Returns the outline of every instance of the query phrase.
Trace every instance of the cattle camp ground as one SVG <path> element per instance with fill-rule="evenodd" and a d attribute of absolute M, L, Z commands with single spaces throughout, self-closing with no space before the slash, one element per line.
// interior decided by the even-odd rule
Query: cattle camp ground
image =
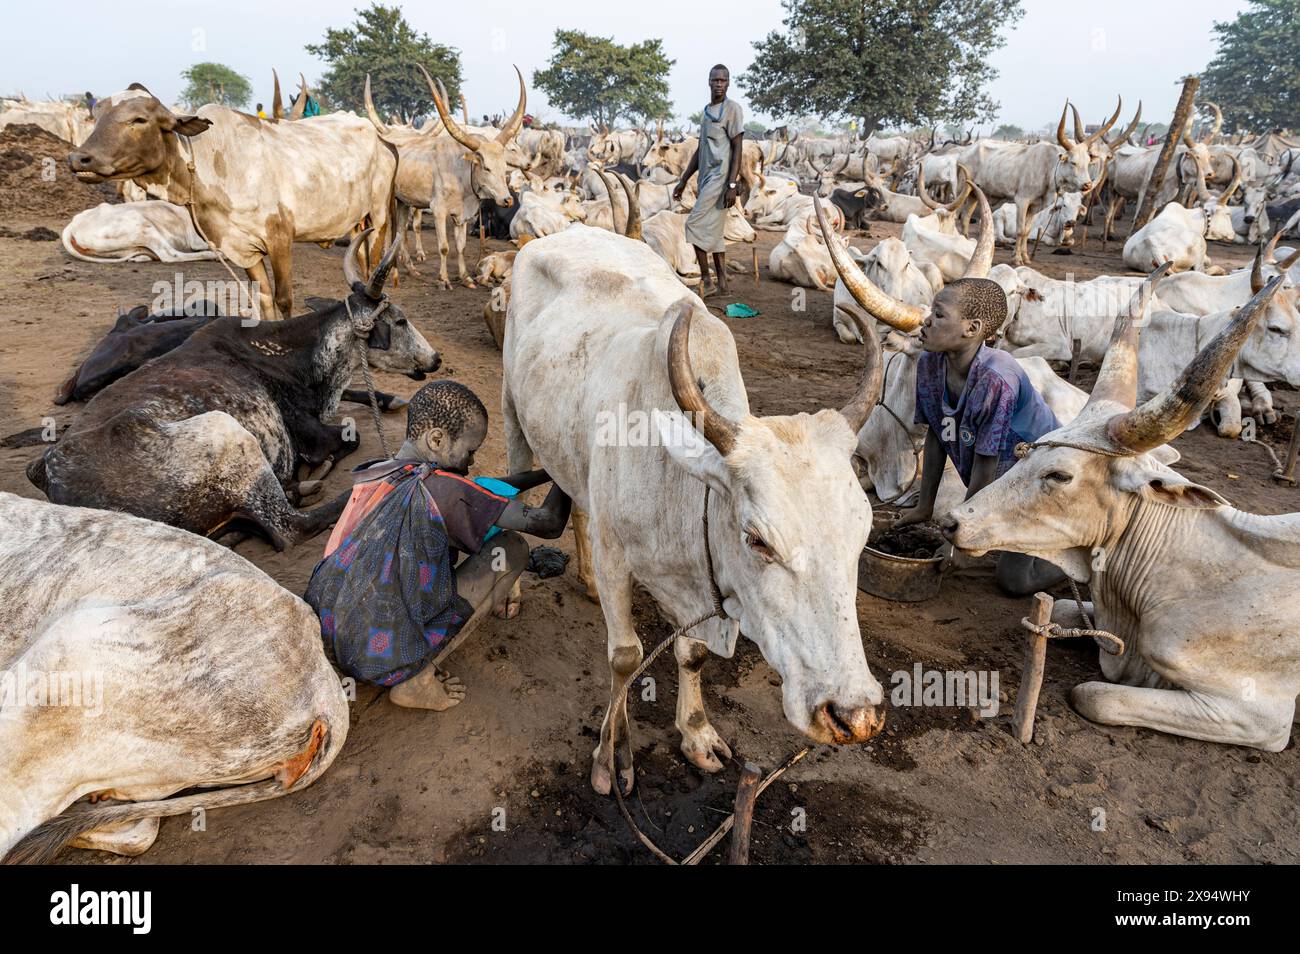
<path fill-rule="evenodd" d="M 635 682 L 628 700 L 636 788 L 626 798 L 634 823 L 667 855 L 688 857 L 732 811 L 748 763 L 770 773 L 806 747 L 808 751 L 759 796 L 748 829 L 749 864 L 1292 864 L 1299 860 L 1298 753 L 1294 742 L 1230 744 L 1084 718 L 1070 694 L 1080 684 L 1105 679 L 1097 643 L 1088 638 L 1050 640 L 1029 743 L 1016 738 L 1016 713 L 1024 689 L 1026 630 L 1033 597 L 1004 595 L 995 583 L 994 556 L 960 557 L 945 567 L 936 593 L 916 603 L 890 600 L 853 587 L 853 606 L 867 668 L 883 690 L 880 730 L 838 746 L 803 734 L 783 706 L 783 675 L 744 632 L 730 658 L 712 654 L 703 669 L 703 707 L 729 752 L 706 772 L 683 755 L 676 707 L 681 676 L 671 651 L 663 653 Z M 815 414 L 847 405 L 863 377 L 864 351 L 854 334 L 876 335 L 876 324 L 858 326 L 839 304 L 856 309 L 827 247 L 836 242 L 861 276 L 896 249 L 912 257 L 926 300 L 907 300 L 902 279 L 887 294 L 926 312 L 936 287 L 960 277 L 979 253 L 980 214 L 961 220 L 998 173 L 956 161 L 945 180 L 943 160 L 971 145 L 911 136 L 897 157 L 846 136 L 754 138 L 747 201 L 731 213 L 729 294 L 697 298 L 690 260 L 674 248 L 672 175 L 657 175 L 646 154 L 678 145 L 688 123 L 633 132 L 629 168 L 613 132 L 565 123 L 557 154 L 540 142 L 512 153 L 510 136 L 436 102 L 427 111 L 448 146 L 436 148 L 464 163 L 477 142 L 481 168 L 462 177 L 475 205 L 505 188 L 528 224 L 480 237 L 477 215 L 462 238 L 469 283 L 457 267 L 456 237 L 450 239 L 448 282 L 439 274 L 438 175 L 463 176 L 434 163 L 433 194 L 402 179 L 403 148 L 386 174 L 398 199 L 384 214 L 423 207 L 423 258 L 392 257 L 391 234 L 366 254 L 355 223 L 325 219 L 318 233 L 269 237 L 288 249 L 292 267 L 269 265 L 276 293 L 221 302 L 233 312 L 260 306 L 264 320 L 245 326 L 258 334 L 275 325 L 276 308 L 317 316 L 324 328 L 356 317 L 337 303 L 388 298 L 391 356 L 371 360 L 375 391 L 408 399 L 421 387 L 413 378 L 448 379 L 472 388 L 489 409 L 489 427 L 474 474 L 512 472 L 502 393 L 511 373 L 511 349 L 525 349 L 524 321 L 545 321 L 545 307 L 526 298 L 543 280 L 535 274 L 503 276 L 513 265 L 543 260 L 546 249 L 591 242 L 627 268 L 654 268 L 653 295 L 683 278 L 696 334 L 734 338 L 737 363 L 752 416 Z M 58 864 L 656 864 L 611 797 L 592 790 L 593 751 L 612 695 L 606 618 L 580 573 L 573 523 L 552 544 L 570 556 L 561 576 L 522 575 L 518 617 L 485 619 L 445 665 L 469 688 L 465 701 L 444 713 L 401 708 L 365 681 L 340 684 L 346 694 L 346 741 L 284 797 L 213 808 L 199 831 L 188 813 L 162 818 L 154 840 L 140 853 L 63 847 L 51 859 Z M 17 498 L 45 503 L 32 463 L 56 448 L 90 405 L 74 396 L 71 377 L 123 315 L 140 304 L 228 292 L 245 265 L 229 253 L 225 262 L 181 204 L 132 219 L 130 240 L 88 216 L 84 234 L 69 224 L 87 210 L 126 205 L 114 184 L 73 175 L 82 142 L 69 142 L 50 123 L 0 125 L 0 518 Z M 1299 378 L 1265 383 L 1273 406 L 1266 420 L 1255 389 L 1212 400 L 1203 424 L 1167 440 L 1185 480 L 1266 517 L 1300 512 L 1300 489 L 1273 476 L 1285 463 L 1300 409 Z M 1135 200 L 1116 219 L 1116 235 L 1103 246 L 1105 201 L 1088 212 L 1086 193 L 1019 243 L 1015 231 L 1016 195 L 988 196 L 1000 213 L 999 237 L 983 272 L 1014 284 L 1016 255 L 1033 255 L 1014 300 L 1027 317 L 1056 281 L 1085 284 L 1104 276 L 1124 277 L 1124 302 L 1163 258 L 1164 232 L 1150 239 L 1160 261 L 1144 261 L 1127 240 Z M 1287 590 L 1253 590 L 1255 574 L 1276 579 L 1252 565 L 1223 568 L 1241 602 L 1219 599 L 1194 609 L 1236 633 L 1252 613 L 1267 617 L 1278 651 L 1277 672 L 1249 672 L 1261 684 L 1292 685 L 1300 668 L 1300 629 Z M 1289 233 L 1191 237 L 1192 260 L 1177 269 L 1243 276 L 1234 308 L 1273 293 L 1296 322 L 1290 278 L 1261 292 L 1248 273 L 1259 255 L 1268 279 L 1300 240 Z M 320 477 L 320 486 L 287 499 L 305 513 L 339 500 L 352 486 L 350 467 L 385 456 L 359 372 L 325 425 L 341 425 L 357 447 Z M 239 533 L 222 544 L 295 598 L 305 593 L 330 531 L 286 537 L 278 550 L 266 533 Z M 1195 180 L 1179 198 L 1200 216 L 1191 231 L 1209 233 L 1216 202 L 1239 209 L 1253 186 L 1235 153 L 1224 176 L 1195 161 L 1196 144 L 1210 142 L 1208 113 L 1173 165 L 1187 161 Z M 1060 114 L 1061 136 L 1032 141 L 1052 156 L 1082 147 L 1084 176 L 1099 180 L 1097 148 L 1132 150 L 1132 103 L 1087 125 Z M 582 288 L 581 262 L 550 263 L 547 281 L 570 282 L 575 307 L 615 326 L 647 308 L 627 287 Z M 78 545 L 83 525 L 64 541 L 63 563 L 112 594 L 135 563 L 120 550 Z M 1035 340 L 1046 369 L 1089 393 L 1111 346 L 1109 326 L 1078 354 Z M 630 618 L 647 653 L 691 615 L 663 609 L 644 580 L 632 589 Z M 222 645 L 251 645 L 272 661 L 281 635 L 279 610 L 213 624 L 238 628 Z M 402 138 L 364 104 L 336 123 L 372 143 Z M 1300 564 L 1300 531 L 1290 529 L 1255 547 L 1281 568 Z M 189 479 L 195 460 L 156 460 L 159 493 Z M 871 521 L 877 532 L 900 511 L 897 494 L 870 493 Z M 885 389 L 907 330 L 880 328 Z M 978 697 L 926 697 L 926 685 L 970 677 Z M 392 409 L 376 415 L 389 451 L 401 444 L 405 413 Z M 502 108 L 509 133 L 513 112 L 534 103 L 531 70 L 522 69 L 520 100 Z M 785 505 L 815 523 L 824 501 L 793 492 Z M 1218 332 L 1193 333 L 1169 380 Z M 1187 538 L 1148 570 L 1173 577 Z M 42 586 L 40 546 L 28 553 L 33 593 Z M 918 237 L 918 219 L 939 220 L 943 241 Z M 0 519 L 0 556 L 21 563 L 3 541 L 13 525 Z M 641 239 L 629 224 L 629 198 L 639 200 Z M 861 450 L 853 479 L 873 489 Z M 1072 603 L 1067 583 L 1049 587 L 1058 604 Z M 30 635 L 0 631 L 0 651 Z M 727 861 L 727 841 L 706 855 L 704 863 Z M 337 676 L 311 640 L 312 663 Z M 283 114 L 278 125 L 325 121 Z M 380 285 L 371 299 L 356 298 L 367 281 Z M 750 318 L 727 313 L 735 302 L 757 313 Z M 914 203 L 889 222 L 883 208 Z M 100 451 L 111 458 L 118 438 L 106 437 Z M 177 494 L 181 507 L 198 506 L 193 494 Z M 128 98 L 111 107 L 136 108 L 145 98 Z M 0 834 L 11 824 L 0 797 Z M 811 199 L 821 193 L 826 230 Z M 77 741 L 57 758 L 79 759 Z M 707 608 L 707 578 L 695 579 Z M 168 797 L 202 780 L 150 796 Z"/>

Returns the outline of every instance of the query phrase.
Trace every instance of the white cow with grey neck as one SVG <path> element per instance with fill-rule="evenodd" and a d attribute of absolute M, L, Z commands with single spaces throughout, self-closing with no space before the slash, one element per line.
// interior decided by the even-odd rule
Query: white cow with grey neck
<path fill-rule="evenodd" d="M 1300 604 L 1287 597 L 1300 573 L 1300 513 L 1264 517 L 1235 509 L 1218 492 L 1189 480 L 1156 461 L 1149 451 L 1181 434 L 1216 389 L 1282 281 L 1276 276 L 1249 301 L 1165 390 L 1136 407 L 1140 303 L 1116 323 L 1111 344 L 1087 406 L 1074 422 L 1040 438 L 1007 473 L 940 519 L 945 535 L 957 548 L 975 555 L 999 549 L 1025 553 L 1057 564 L 1074 580 L 1091 585 L 1093 602 L 1084 604 L 1098 627 L 1123 639 L 1123 653 L 1100 652 L 1101 680 L 1081 683 L 1070 694 L 1075 709 L 1095 723 L 1144 727 L 1197 739 L 1280 751 L 1288 745 L 1300 690 Z M 1085 625 L 1072 601 L 1060 601 L 1052 620 L 1067 626 Z"/>

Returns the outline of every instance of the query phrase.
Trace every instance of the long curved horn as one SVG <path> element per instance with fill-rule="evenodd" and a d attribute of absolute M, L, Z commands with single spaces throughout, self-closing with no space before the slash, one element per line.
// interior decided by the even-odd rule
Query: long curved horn
<path fill-rule="evenodd" d="M 417 64 L 427 83 L 434 100 L 435 105 L 441 121 L 450 135 L 463 146 L 475 152 L 479 151 L 481 140 L 477 135 L 468 132 L 459 126 L 451 116 L 448 106 L 445 100 L 445 92 L 440 83 L 436 84 L 422 64 Z"/>
<path fill-rule="evenodd" d="M 1130 123 L 1119 136 L 1113 139 L 1107 140 L 1108 145 L 1114 147 L 1123 144 L 1133 134 L 1141 120 L 1142 110 L 1142 101 L 1140 100 L 1136 113 L 1133 119 Z"/>
<path fill-rule="evenodd" d="M 1283 281 L 1283 276 L 1275 276 L 1240 309 L 1212 341 L 1201 350 L 1170 386 L 1132 411 L 1112 417 L 1107 426 L 1108 435 L 1114 442 L 1136 454 L 1145 452 L 1171 440 L 1182 433 L 1204 406 L 1205 402 L 1220 386 L 1257 321 Z"/>
<path fill-rule="evenodd" d="M 970 194 L 973 187 L 973 180 L 969 168 L 961 163 L 955 163 L 959 176 L 959 180 L 964 180 L 964 187 L 955 199 L 943 207 L 950 212 L 955 212 L 963 206 Z"/>
<path fill-rule="evenodd" d="M 1122 109 L 1122 96 L 1119 96 L 1117 107 L 1115 111 L 1107 122 L 1094 133 L 1086 137 L 1083 144 L 1089 147 L 1106 135 L 1119 119 Z"/>
<path fill-rule="evenodd" d="M 616 234 L 623 235 L 625 230 L 619 226 L 618 219 L 618 212 L 614 188 L 610 180 L 609 175 L 604 169 L 597 166 L 595 170 L 605 186 L 610 205 L 611 217 L 613 229 Z"/>
<path fill-rule="evenodd" d="M 294 105 L 289 118 L 294 121 L 301 120 L 304 115 L 308 95 L 308 91 L 304 76 L 300 72 L 300 93 L 298 98 Z"/>
<path fill-rule="evenodd" d="M 826 246 L 840 278 L 861 307 L 875 318 L 900 331 L 909 332 L 919 328 L 926 315 L 925 309 L 904 304 L 887 295 L 871 282 L 841 244 L 834 240 L 834 234 L 827 221 L 820 199 L 814 197 L 814 209 Z"/>
<path fill-rule="evenodd" d="M 1208 146 L 1214 143 L 1220 133 L 1223 123 L 1223 115 L 1221 110 L 1218 105 L 1207 100 L 1204 105 L 1210 108 L 1213 112 L 1215 116 L 1214 125 L 1203 140 L 1204 144 Z"/>
<path fill-rule="evenodd" d="M 1070 102 L 1070 108 L 1073 114 L 1074 132 L 1074 137 L 1075 141 L 1082 142 L 1086 141 L 1087 137 L 1084 125 L 1081 120 L 1079 112 L 1074 104 Z"/>
<path fill-rule="evenodd" d="M 639 181 L 634 188 L 627 176 L 620 172 L 615 172 L 628 202 L 628 212 L 623 234 L 627 237 L 639 241 L 643 240 L 639 202 Z"/>
<path fill-rule="evenodd" d="M 1269 253 L 1265 244 L 1261 243 L 1256 255 L 1253 260 L 1251 270 L 1251 295 L 1257 294 L 1265 285 L 1262 267 L 1264 262 L 1272 257 Z M 1273 245 L 1271 240 L 1269 246 Z"/>
<path fill-rule="evenodd" d="M 1280 269 L 1283 274 L 1287 273 L 1291 267 L 1295 265 L 1300 259 L 1300 249 L 1297 249 L 1285 259 L 1275 262 L 1276 267 Z M 1277 236 L 1276 234 L 1271 244 L 1276 244 Z"/>
<path fill-rule="evenodd" d="M 354 291 L 358 290 L 358 286 L 365 287 L 366 283 L 359 264 L 359 251 L 362 244 L 374 230 L 371 228 L 367 228 L 358 232 L 351 240 L 344 256 L 343 263 L 344 276 L 347 286 Z"/>
<path fill-rule="evenodd" d="M 1056 132 L 1057 141 L 1060 146 L 1068 151 L 1072 149 L 1074 144 L 1070 140 L 1065 130 L 1066 113 L 1070 105 L 1068 101 L 1063 108 Z"/>
<path fill-rule="evenodd" d="M 925 205 L 932 210 L 936 210 L 940 208 L 941 204 L 930 197 L 926 189 L 924 173 L 924 165 L 923 161 L 918 167 L 916 183 L 917 194 L 922 200 Z"/>
<path fill-rule="evenodd" d="M 281 89 L 276 70 L 273 67 L 273 100 L 272 117 L 277 121 L 284 118 L 282 100 Z"/>
<path fill-rule="evenodd" d="M 863 370 L 857 391 L 840 410 L 852 432 L 857 434 L 866 423 L 880 398 L 883 380 L 883 364 L 879 337 L 872 328 L 861 328 L 860 332 L 866 351 Z"/>
<path fill-rule="evenodd" d="M 739 429 L 737 424 L 714 410 L 705 398 L 692 367 L 689 352 L 690 327 L 693 316 L 693 304 L 687 299 L 682 299 L 669 311 L 676 313 L 669 341 L 667 358 L 670 384 L 674 399 L 681 411 L 691 416 L 705 437 L 724 458 L 734 449 Z"/>
<path fill-rule="evenodd" d="M 497 141 L 505 145 L 515 138 L 521 126 L 526 109 L 526 87 L 521 71 L 515 66 L 520 88 L 519 97 L 516 109 L 497 137 Z"/>
<path fill-rule="evenodd" d="M 366 284 L 365 293 L 372 299 L 377 301 L 383 297 L 383 287 L 403 244 L 406 221 L 404 215 L 401 221 L 393 224 L 393 237 L 388 248 L 370 276 Z"/>
<path fill-rule="evenodd" d="M 392 131 L 379 117 L 372 98 L 370 74 L 367 72 L 364 87 L 364 103 L 367 115 L 373 125 L 381 136 L 387 135 Z"/>
<path fill-rule="evenodd" d="M 992 263 L 994 248 L 994 230 L 990 205 L 984 192 L 978 186 L 972 186 L 979 206 L 980 226 L 975 249 L 970 259 L 963 277 L 968 278 L 986 278 Z"/>
<path fill-rule="evenodd" d="M 1229 201 L 1236 190 L 1241 186 L 1243 179 L 1243 173 L 1241 165 L 1239 161 L 1235 155 L 1228 153 L 1233 167 L 1233 176 L 1228 186 L 1218 199 L 1219 203 L 1226 205 Z"/>
<path fill-rule="evenodd" d="M 1113 401 L 1131 409 L 1136 401 L 1139 335 L 1155 289 L 1159 282 L 1172 269 L 1172 262 L 1165 262 L 1149 274 L 1132 297 L 1126 312 L 1116 318 L 1111 338 L 1087 403 L 1104 400 Z"/>

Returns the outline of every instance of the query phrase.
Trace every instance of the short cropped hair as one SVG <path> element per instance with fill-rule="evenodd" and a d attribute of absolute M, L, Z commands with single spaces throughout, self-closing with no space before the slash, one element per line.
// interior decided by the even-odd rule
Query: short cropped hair
<path fill-rule="evenodd" d="M 720 63 L 711 68 L 710 73 L 719 70 L 726 72 L 729 78 L 729 70 L 724 64 L 720 64 Z"/>
<path fill-rule="evenodd" d="M 446 380 L 439 380 L 423 385 L 412 398 L 407 409 L 406 439 L 411 440 L 418 439 L 435 427 L 443 429 L 452 440 L 456 439 L 470 423 L 478 420 L 487 421 L 488 413 L 481 401 L 469 388 L 457 382 Z"/>
<path fill-rule="evenodd" d="M 980 321 L 984 339 L 995 335 L 1007 318 L 1008 306 L 1006 296 L 1001 286 L 995 281 L 984 278 L 962 278 L 950 283 L 945 289 L 953 289 L 957 294 L 961 304 L 962 314 L 965 319 Z"/>

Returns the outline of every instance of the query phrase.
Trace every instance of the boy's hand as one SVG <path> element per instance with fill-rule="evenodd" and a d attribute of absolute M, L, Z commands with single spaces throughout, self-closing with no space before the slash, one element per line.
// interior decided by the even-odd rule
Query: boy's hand
<path fill-rule="evenodd" d="M 933 513 L 933 507 L 924 507 L 918 504 L 901 511 L 892 526 L 900 527 L 924 523 L 932 519 Z"/>

